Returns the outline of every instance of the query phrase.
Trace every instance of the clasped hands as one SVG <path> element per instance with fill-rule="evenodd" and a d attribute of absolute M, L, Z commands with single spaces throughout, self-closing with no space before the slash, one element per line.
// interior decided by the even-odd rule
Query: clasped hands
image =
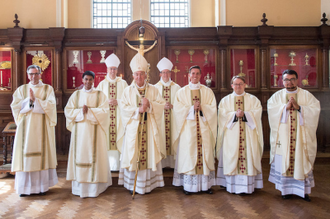
<path fill-rule="evenodd" d="M 286 110 L 290 110 L 292 108 L 296 110 L 299 110 L 300 106 L 297 104 L 296 100 L 292 97 L 291 96 L 287 104 L 286 105 Z"/>
<path fill-rule="evenodd" d="M 240 109 L 239 108 L 236 112 L 236 117 L 241 118 L 244 116 L 244 111 L 243 111 Z"/>
<path fill-rule="evenodd" d="M 142 113 L 146 112 L 149 107 L 150 109 L 150 104 L 148 99 L 146 98 L 142 98 L 141 101 L 142 104 L 139 108 L 139 113 Z"/>
<path fill-rule="evenodd" d="M 197 111 L 202 111 L 202 109 L 199 101 L 196 101 L 194 104 L 194 110 Z"/>
<path fill-rule="evenodd" d="M 167 102 L 166 103 L 164 107 L 164 109 L 173 109 L 173 105 L 171 103 Z"/>
<path fill-rule="evenodd" d="M 117 106 L 118 104 L 117 100 L 115 99 L 109 99 L 108 102 L 110 106 Z"/>
<path fill-rule="evenodd" d="M 30 88 L 29 92 L 30 102 L 32 102 L 32 104 L 35 100 L 35 95 L 32 89 Z"/>

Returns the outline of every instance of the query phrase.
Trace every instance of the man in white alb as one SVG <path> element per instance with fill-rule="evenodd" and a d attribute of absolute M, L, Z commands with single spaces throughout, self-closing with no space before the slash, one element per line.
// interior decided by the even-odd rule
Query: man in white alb
<path fill-rule="evenodd" d="M 123 141 L 124 132 L 123 125 L 121 119 L 120 108 L 119 104 L 120 102 L 121 96 L 125 88 L 128 86 L 125 80 L 124 81 L 121 77 L 117 77 L 118 67 L 120 65 L 120 61 L 118 57 L 113 53 L 106 58 L 105 63 L 107 67 L 107 75 L 105 79 L 100 82 L 96 89 L 103 91 L 107 97 L 110 108 L 110 123 L 108 137 L 108 153 L 110 168 L 111 171 L 119 171 L 120 167 L 120 153 Z"/>
<path fill-rule="evenodd" d="M 43 195 L 48 191 L 50 187 L 54 186 L 58 181 L 56 170 L 57 162 L 56 155 L 55 132 L 55 127 L 57 123 L 56 102 L 53 88 L 49 85 L 45 84 L 41 82 L 41 68 L 36 65 L 32 65 L 27 68 L 27 72 L 30 82 L 19 87 L 13 94 L 13 100 L 11 104 L 12 113 L 17 126 L 13 150 L 12 172 L 16 172 L 15 177 L 15 188 L 17 193 L 22 197 L 32 194 L 39 194 Z"/>
<path fill-rule="evenodd" d="M 166 158 L 162 160 L 162 167 L 168 167 L 173 168 L 175 167 L 175 163 L 173 147 L 178 144 L 178 132 L 176 129 L 175 122 L 173 118 L 173 105 L 176 93 L 181 87 L 177 84 L 171 80 L 171 72 L 173 65 L 171 61 L 165 57 L 158 62 L 157 67 L 160 72 L 160 81 L 155 85 L 166 102 L 164 109 L 165 128 L 165 132 L 163 137 L 166 142 Z"/>
<path fill-rule="evenodd" d="M 111 176 L 107 154 L 107 135 L 110 121 L 108 100 L 105 94 L 101 91 L 97 90 L 93 87 L 95 75 L 92 71 L 85 71 L 82 76 L 82 80 L 84 87 L 80 90 L 75 91 L 70 97 L 64 111 L 66 119 L 66 127 L 71 132 L 71 136 L 66 179 L 72 182 L 72 193 L 82 198 L 89 197 L 96 197 L 107 189 L 112 183 Z"/>
<path fill-rule="evenodd" d="M 228 95 L 221 99 L 218 109 L 218 131 L 217 146 L 219 161 L 217 175 L 217 184 L 226 188 L 227 192 L 239 194 L 251 194 L 255 188 L 263 188 L 261 161 L 263 150 L 263 136 L 261 120 L 262 110 L 261 104 L 257 97 L 245 92 L 246 83 L 244 77 L 238 76 L 234 76 L 231 81 L 231 85 L 234 91 L 233 93 Z"/>
<path fill-rule="evenodd" d="M 311 187 L 314 187 L 313 167 L 317 150 L 317 144 L 316 131 L 318 124 L 320 109 L 320 102 L 308 91 L 298 87 L 298 74 L 293 70 L 285 70 L 282 74 L 282 80 L 285 88 L 278 91 L 272 95 L 267 104 L 269 122 L 271 130 L 270 141 L 271 146 L 270 157 L 271 168 L 270 172 L 269 181 L 275 184 L 276 189 L 281 191 L 283 199 L 289 199 L 292 194 L 300 196 L 306 201 L 310 201 Z"/>
<path fill-rule="evenodd" d="M 216 185 L 215 178 L 214 151 L 215 147 L 217 131 L 217 114 L 215 97 L 213 91 L 209 88 L 200 84 L 201 70 L 199 66 L 192 66 L 189 70 L 189 77 L 190 81 L 188 85 L 182 88 L 177 92 L 174 103 L 174 119 L 176 122 L 177 129 L 179 130 L 179 147 L 174 149 L 177 154 L 176 165 L 173 178 L 173 185 L 178 186 L 183 186 L 183 190 L 186 195 L 188 195 L 192 192 L 197 192 L 204 191 L 210 194 L 213 193 L 211 186 Z"/>

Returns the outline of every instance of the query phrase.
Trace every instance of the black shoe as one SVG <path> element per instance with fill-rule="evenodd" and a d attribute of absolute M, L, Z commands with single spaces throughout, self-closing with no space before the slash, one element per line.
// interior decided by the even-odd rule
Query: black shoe
<path fill-rule="evenodd" d="M 308 194 L 305 194 L 305 197 L 302 199 L 308 202 L 312 201 L 311 200 Z"/>
<path fill-rule="evenodd" d="M 186 195 L 190 195 L 191 193 L 185 190 L 183 190 L 183 193 Z"/>
<path fill-rule="evenodd" d="M 133 195 L 133 190 L 129 190 L 130 194 Z"/>
<path fill-rule="evenodd" d="M 239 196 L 245 196 L 249 194 L 246 193 L 239 193 Z"/>
<path fill-rule="evenodd" d="M 205 191 L 207 194 L 213 194 L 213 190 L 211 189 L 207 189 L 209 190 Z"/>
<path fill-rule="evenodd" d="M 39 195 L 42 196 L 46 195 L 46 192 L 40 192 Z"/>
<path fill-rule="evenodd" d="M 285 199 L 290 199 L 292 195 L 282 195 L 282 198 Z"/>
<path fill-rule="evenodd" d="M 227 188 L 224 186 L 220 185 L 220 188 Z"/>
<path fill-rule="evenodd" d="M 25 197 L 30 195 L 23 194 L 18 195 L 21 197 Z"/>

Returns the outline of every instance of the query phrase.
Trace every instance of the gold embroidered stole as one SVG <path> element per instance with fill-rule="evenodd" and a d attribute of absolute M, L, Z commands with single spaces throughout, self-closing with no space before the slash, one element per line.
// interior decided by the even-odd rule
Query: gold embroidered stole
<path fill-rule="evenodd" d="M 290 112 L 289 117 L 289 123 L 290 129 L 289 133 L 290 147 L 290 162 L 289 167 L 285 174 L 285 176 L 293 176 L 294 172 L 295 154 L 296 141 L 297 129 L 297 110 L 296 110 L 293 108 L 292 108 L 288 111 Z M 297 94 L 293 93 L 289 93 L 285 96 L 287 97 L 287 102 L 292 96 L 297 102 Z"/>
<path fill-rule="evenodd" d="M 117 141 L 117 125 L 116 118 L 117 106 L 110 106 L 110 117 L 109 136 L 109 142 L 110 144 L 108 150 L 117 150 L 116 139 Z M 117 99 L 117 82 L 113 83 L 110 83 L 109 81 L 109 99 Z"/>
<path fill-rule="evenodd" d="M 198 150 L 197 157 L 197 163 L 195 168 L 196 174 L 203 174 L 203 156 L 202 143 L 202 139 L 200 127 L 199 116 L 200 111 L 195 111 L 195 116 L 197 131 L 197 152 Z M 193 106 L 196 101 L 202 102 L 201 101 L 200 90 L 191 90 L 191 94 L 192 102 Z"/>
<path fill-rule="evenodd" d="M 171 109 L 165 109 L 164 112 L 165 120 L 165 124 L 166 142 L 166 154 L 169 155 L 174 155 L 172 154 L 171 153 Z M 164 98 L 166 102 L 171 102 L 171 86 L 162 86 L 163 92 L 163 98 Z"/>
<path fill-rule="evenodd" d="M 24 153 L 24 143 L 26 136 L 25 128 L 26 124 L 25 125 L 26 116 L 26 112 L 23 117 L 22 126 L 23 124 L 22 141 L 22 165 L 22 169 L 23 171 L 24 157 L 32 157 L 41 156 L 41 162 L 40 166 L 41 170 L 44 170 L 45 168 L 45 161 L 46 139 L 46 119 L 45 114 L 42 114 L 42 121 L 41 128 L 42 126 L 41 145 L 41 152 Z M 29 91 L 29 86 L 27 85 L 26 84 L 24 89 L 23 87 L 23 93 L 24 99 L 26 99 L 28 95 Z M 48 87 L 47 85 L 44 85 L 44 93 L 43 91 L 44 96 L 43 96 L 42 100 L 46 100 Z"/>
<path fill-rule="evenodd" d="M 146 112 L 144 117 L 142 112 L 141 114 L 140 112 L 140 118 L 138 132 L 138 144 L 139 148 L 138 149 L 140 153 L 139 154 L 139 170 L 143 170 L 147 169 L 147 124 L 147 120 L 144 119 L 149 117 L 145 116 L 148 114 Z M 145 96 L 146 92 L 146 91 L 145 87 L 144 89 L 138 89 L 139 92 L 141 96 Z M 137 97 L 138 105 L 140 108 L 141 104 L 141 98 L 139 97 Z M 142 135 L 141 133 L 142 131 Z"/>
<path fill-rule="evenodd" d="M 239 175 L 246 175 L 248 174 L 247 167 L 247 162 L 246 157 L 247 159 L 246 153 L 246 149 L 245 122 L 242 121 L 242 118 L 238 118 L 239 130 L 239 154 L 237 168 Z M 235 96 L 235 111 L 237 111 L 239 109 L 243 111 L 244 111 L 244 96 Z"/>

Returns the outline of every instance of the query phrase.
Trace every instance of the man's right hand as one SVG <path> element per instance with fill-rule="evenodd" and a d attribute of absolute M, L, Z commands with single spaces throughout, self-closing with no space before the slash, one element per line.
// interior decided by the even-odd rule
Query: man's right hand
<path fill-rule="evenodd" d="M 200 109 L 200 102 L 198 101 L 197 100 L 194 104 L 194 109 L 195 111 L 199 111 Z"/>
<path fill-rule="evenodd" d="M 289 101 L 286 105 L 286 110 L 290 110 L 293 106 L 291 101 Z"/>

